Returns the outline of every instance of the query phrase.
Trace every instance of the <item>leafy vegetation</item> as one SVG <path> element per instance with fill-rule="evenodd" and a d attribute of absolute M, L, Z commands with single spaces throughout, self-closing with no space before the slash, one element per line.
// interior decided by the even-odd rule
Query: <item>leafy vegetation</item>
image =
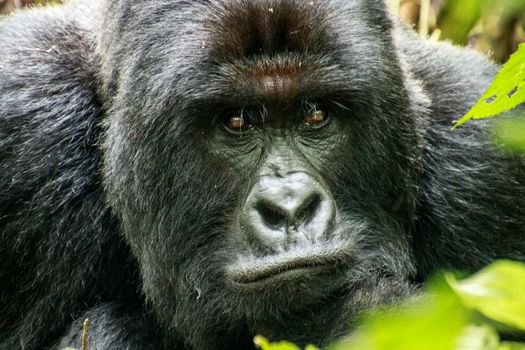
<path fill-rule="evenodd" d="M 525 101 L 525 44 L 522 44 L 517 52 L 513 54 L 509 60 L 498 74 L 489 88 L 467 114 L 456 123 L 456 127 L 472 119 L 478 119 L 491 117 L 513 109 Z"/>
<path fill-rule="evenodd" d="M 515 108 L 521 106 L 525 101 L 525 44 L 522 44 L 503 67 L 487 90 L 469 112 L 458 121 L 454 127 L 455 128 L 473 119 L 479 119 L 488 118 L 503 114 L 507 116 L 506 118 L 498 118 L 493 121 L 492 126 L 493 142 L 508 151 L 525 154 L 525 111 L 521 108 Z"/>
<path fill-rule="evenodd" d="M 392 10 L 400 16 L 403 20 L 416 27 L 423 36 L 430 35 L 433 39 L 448 40 L 459 45 L 467 45 L 487 54 L 497 61 L 504 62 L 508 59 L 509 55 L 517 49 L 518 43 L 525 41 L 525 0 L 398 0 L 387 0 Z"/>
<path fill-rule="evenodd" d="M 430 283 L 424 295 L 408 302 L 402 306 L 380 312 L 366 317 L 356 332 L 343 341 L 329 346 L 326 350 L 419 350 L 423 348 L 427 350 L 525 350 L 525 343 L 501 341 L 500 334 L 508 335 L 517 332 L 525 332 L 525 264 L 508 261 L 498 261 L 469 278 L 459 279 L 453 273 L 448 273 Z M 259 336 L 255 338 L 255 343 L 263 350 L 300 350 L 300 348 L 288 342 L 271 343 Z M 315 350 L 315 346 L 309 345 L 304 350 Z"/>

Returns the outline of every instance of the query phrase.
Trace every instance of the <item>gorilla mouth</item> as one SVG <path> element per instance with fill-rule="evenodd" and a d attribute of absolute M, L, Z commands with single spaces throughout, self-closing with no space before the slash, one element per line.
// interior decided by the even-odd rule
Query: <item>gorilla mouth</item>
<path fill-rule="evenodd" d="M 317 270 L 325 268 L 334 264 L 323 264 L 320 262 L 309 261 L 309 259 L 298 259 L 296 260 L 288 261 L 284 263 L 267 266 L 262 267 L 258 269 L 247 270 L 241 271 L 233 278 L 235 282 L 246 284 L 258 282 L 276 276 L 285 274 L 289 277 L 293 277 L 294 274 L 301 274 L 302 270 Z"/>
<path fill-rule="evenodd" d="M 242 258 L 228 268 L 227 274 L 233 282 L 238 284 L 247 285 L 262 283 L 278 278 L 285 281 L 307 276 L 308 277 L 336 267 L 338 264 L 351 262 L 351 249 L 344 249 L 341 247 L 327 250 L 325 246 L 325 249 L 313 249 L 296 253 L 285 252 L 287 254 L 272 255 L 261 257 Z"/>

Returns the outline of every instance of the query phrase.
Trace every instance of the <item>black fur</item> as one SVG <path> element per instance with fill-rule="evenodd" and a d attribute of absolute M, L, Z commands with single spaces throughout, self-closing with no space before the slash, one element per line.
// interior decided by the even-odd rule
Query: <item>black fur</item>
<path fill-rule="evenodd" d="M 522 158 L 498 151 L 489 141 L 487 123 L 472 123 L 451 133 L 451 122 L 466 112 L 492 80 L 497 67 L 474 52 L 423 40 L 390 19 L 381 0 L 325 1 L 273 0 L 178 0 L 135 1 L 73 0 L 63 7 L 21 11 L 0 20 L 0 349 L 41 349 L 79 345 L 82 319 L 90 318 L 90 349 L 249 349 L 255 333 L 300 342 L 326 343 L 347 331 L 357 312 L 402 299 L 412 293 L 426 276 L 442 268 L 476 269 L 498 258 L 525 259 L 525 168 Z M 332 238 L 309 245 L 307 251 L 343 249 L 338 270 L 252 291 L 235 289 L 226 272 L 242 263 L 257 264 L 279 255 L 243 238 L 238 219 L 244 201 L 266 160 L 243 152 L 242 141 L 221 137 L 211 120 L 226 107 L 241 107 L 249 101 L 267 107 L 271 118 L 275 106 L 297 98 L 330 99 L 343 107 L 332 134 L 309 142 L 304 162 L 331 193 L 338 209 Z M 271 95 L 262 77 L 287 75 L 300 82 Z M 305 248 L 298 247 L 289 254 L 301 254 Z"/>

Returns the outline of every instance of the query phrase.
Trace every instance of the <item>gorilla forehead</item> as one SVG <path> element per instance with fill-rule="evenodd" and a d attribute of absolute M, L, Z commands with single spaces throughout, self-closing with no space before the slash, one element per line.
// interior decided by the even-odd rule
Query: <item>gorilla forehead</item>
<path fill-rule="evenodd" d="M 381 41 L 385 40 L 385 36 L 391 25 L 382 1 L 357 1 L 319 0 L 315 1 L 283 0 L 214 0 L 210 1 L 149 1 L 137 6 L 136 2 L 122 1 L 108 4 L 109 8 L 104 23 L 105 30 L 101 41 L 108 40 L 113 44 L 127 49 L 127 51 L 116 50 L 107 54 L 120 54 L 125 57 L 147 46 L 146 54 L 151 58 L 167 53 L 188 63 L 204 61 L 208 63 L 215 62 L 233 61 L 266 54 L 289 53 L 293 52 L 334 56 L 338 53 L 347 53 L 358 49 L 364 45 L 371 45 L 370 35 Z"/>
<path fill-rule="evenodd" d="M 353 93 L 357 81 L 361 91 L 372 90 L 365 85 L 382 86 L 380 81 L 391 80 L 397 68 L 378 64 L 386 55 L 390 55 L 391 39 L 386 33 L 390 24 L 381 1 L 345 1 L 327 0 L 323 1 L 275 0 L 214 0 L 210 1 L 152 1 L 138 6 L 133 2 L 123 1 L 109 6 L 114 7 L 105 20 L 105 34 L 115 46 L 105 54 L 102 63 L 104 85 L 110 87 L 109 95 L 118 91 L 143 99 L 144 95 L 151 96 L 153 105 L 164 100 L 168 106 L 194 106 L 192 100 L 223 101 L 230 98 L 232 105 L 245 104 L 247 96 L 278 97 L 282 100 L 289 100 L 298 95 L 306 96 L 348 90 Z M 236 67 L 251 67 L 252 72 L 237 70 Z M 122 87 L 127 84 L 133 84 L 133 89 Z M 118 18 L 110 13 L 118 13 Z M 290 96 L 282 96 L 285 91 Z"/>
<path fill-rule="evenodd" d="M 205 24 L 206 28 L 210 30 L 212 47 L 210 52 L 213 57 L 227 57 L 238 59 L 263 54 L 274 54 L 278 52 L 307 52 L 315 53 L 326 52 L 334 42 L 332 33 L 327 22 L 328 8 L 312 1 L 224 1 L 219 4 L 219 8 Z"/>
<path fill-rule="evenodd" d="M 359 32 L 369 34 L 379 28 L 382 34 L 390 27 L 390 23 L 385 17 L 382 1 L 374 1 L 292 0 L 224 0 L 212 2 L 213 6 L 208 7 L 201 22 L 205 31 L 209 34 L 205 44 L 209 44 L 209 53 L 215 60 L 228 59 L 243 59 L 264 54 L 273 55 L 277 53 L 304 53 L 326 55 L 327 51 L 333 55 L 347 48 L 349 37 L 345 32 L 350 28 L 358 44 Z M 378 17 L 382 17 L 382 21 L 378 21 Z M 370 22 L 376 22 L 370 27 Z"/>

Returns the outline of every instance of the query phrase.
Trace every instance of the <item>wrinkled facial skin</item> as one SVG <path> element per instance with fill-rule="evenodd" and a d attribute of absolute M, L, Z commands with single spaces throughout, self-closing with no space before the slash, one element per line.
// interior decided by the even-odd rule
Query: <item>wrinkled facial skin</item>
<path fill-rule="evenodd" d="M 410 291 L 411 264 L 409 246 L 415 198 L 418 150 L 408 97 L 399 65 L 387 33 L 391 25 L 379 1 L 322 2 L 276 1 L 212 1 L 213 5 L 159 3 L 159 21 L 163 26 L 162 49 L 137 47 L 142 41 L 121 39 L 121 52 L 142 53 L 129 55 L 128 71 L 107 73 L 121 78 L 107 89 L 114 102 L 105 145 L 105 178 L 110 200 L 122 223 L 123 231 L 141 268 L 143 291 L 162 323 L 183 337 L 194 349 L 250 348 L 251 337 L 258 333 L 277 339 L 323 344 L 344 333 L 358 312 L 405 297 Z M 140 15 L 131 7 L 118 9 L 120 25 Z M 147 37 L 154 23 L 134 23 L 140 30 L 132 35 Z M 164 62 L 153 70 L 150 61 Z M 145 100 L 139 107 L 130 101 Z"/>

